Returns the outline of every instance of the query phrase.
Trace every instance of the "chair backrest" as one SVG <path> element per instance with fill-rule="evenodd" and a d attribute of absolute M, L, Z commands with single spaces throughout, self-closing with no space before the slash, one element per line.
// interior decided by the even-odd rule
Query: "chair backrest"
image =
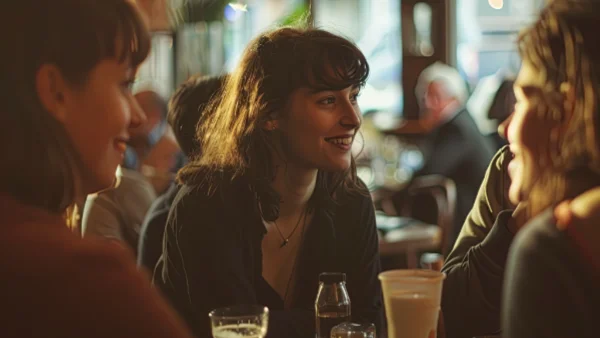
<path fill-rule="evenodd" d="M 415 208 L 415 201 L 418 197 L 423 196 L 429 197 L 433 200 L 437 215 L 437 224 L 442 230 L 441 252 L 445 257 L 450 250 L 449 236 L 454 222 L 456 203 L 456 184 L 450 179 L 440 175 L 427 175 L 414 178 L 408 187 L 407 194 L 403 202 L 399 205 L 395 203 L 399 208 L 399 214 L 405 216 L 413 216 Z M 421 209 L 430 207 L 428 205 L 420 205 Z"/>

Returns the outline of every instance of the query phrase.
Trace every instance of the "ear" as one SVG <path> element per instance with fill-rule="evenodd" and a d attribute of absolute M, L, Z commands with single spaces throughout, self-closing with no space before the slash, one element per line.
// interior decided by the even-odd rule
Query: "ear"
<path fill-rule="evenodd" d="M 64 123 L 66 119 L 66 104 L 65 93 L 67 89 L 67 83 L 59 69 L 55 65 L 47 64 L 43 64 L 36 73 L 36 86 L 37 94 L 44 108 L 59 121 Z"/>

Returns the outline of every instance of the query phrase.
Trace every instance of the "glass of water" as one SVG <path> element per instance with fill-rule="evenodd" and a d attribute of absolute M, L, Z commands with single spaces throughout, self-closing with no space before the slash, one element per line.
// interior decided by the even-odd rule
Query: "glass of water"
<path fill-rule="evenodd" d="M 264 338 L 267 334 L 269 311 L 267 307 L 254 305 L 241 305 L 216 309 L 208 313 L 211 321 L 212 333 L 214 338 Z"/>

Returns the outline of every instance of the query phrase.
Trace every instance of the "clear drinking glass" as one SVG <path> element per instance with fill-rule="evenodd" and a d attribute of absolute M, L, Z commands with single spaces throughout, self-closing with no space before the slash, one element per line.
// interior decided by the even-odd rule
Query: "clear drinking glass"
<path fill-rule="evenodd" d="M 267 334 L 269 311 L 267 307 L 254 305 L 241 305 L 217 309 L 210 312 L 209 315 L 211 322 L 213 338 L 240 338 L 244 337 L 251 338 L 264 338 Z"/>
<path fill-rule="evenodd" d="M 330 338 L 376 338 L 376 330 L 374 324 L 360 324 L 347 322 L 338 325 L 334 327 L 331 331 Z"/>
<path fill-rule="evenodd" d="M 441 300 L 442 284 L 446 274 L 431 270 L 389 270 L 378 275 L 381 281 L 388 328 L 388 337 L 436 337 Z"/>

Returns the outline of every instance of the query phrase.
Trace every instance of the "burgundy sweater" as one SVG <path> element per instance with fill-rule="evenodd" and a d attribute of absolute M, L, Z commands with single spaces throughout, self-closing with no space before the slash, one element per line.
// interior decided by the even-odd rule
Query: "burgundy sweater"
<path fill-rule="evenodd" d="M 127 250 L 106 240 L 82 239 L 68 229 L 60 215 L 51 214 L 41 209 L 24 205 L 0 193 L 0 337 L 49 337 L 72 338 L 139 337 L 147 338 L 170 337 L 191 337 L 190 332 L 148 282 L 149 278 L 136 270 L 134 258 Z"/>

